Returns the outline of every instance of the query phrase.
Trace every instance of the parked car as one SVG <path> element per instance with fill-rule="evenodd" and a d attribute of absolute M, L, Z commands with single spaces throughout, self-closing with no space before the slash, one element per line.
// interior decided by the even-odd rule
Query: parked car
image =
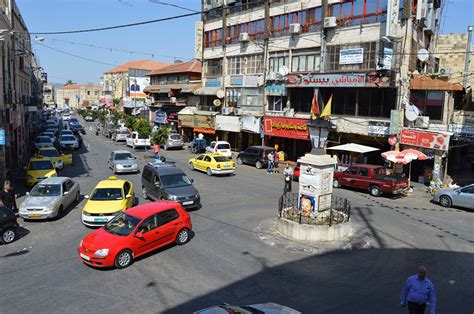
<path fill-rule="evenodd" d="M 141 180 L 142 184 L 142 194 L 144 199 L 159 200 L 171 200 L 180 203 L 185 209 L 196 208 L 200 206 L 200 196 L 196 188 L 192 185 L 193 181 L 180 169 L 170 165 L 146 164 L 142 172 L 142 176 Z"/>
<path fill-rule="evenodd" d="M 281 314 L 300 314 L 302 313 L 293 309 L 273 302 L 256 304 L 246 305 L 231 305 L 227 303 L 199 310 L 192 314 L 220 314 L 243 313 L 274 314 L 278 313 Z"/>
<path fill-rule="evenodd" d="M 74 134 L 77 135 L 83 134 L 84 135 L 86 134 L 86 130 L 84 129 L 82 125 L 78 124 L 74 124 L 76 125 L 71 125 L 70 127 Z"/>
<path fill-rule="evenodd" d="M 182 149 L 184 144 L 181 135 L 177 134 L 168 134 L 168 136 L 163 146 L 165 150 L 172 148 Z"/>
<path fill-rule="evenodd" d="M 68 113 L 62 113 L 61 116 L 63 120 L 63 121 L 67 121 L 71 119 L 71 115 Z"/>
<path fill-rule="evenodd" d="M 238 164 L 247 164 L 254 165 L 258 169 L 260 169 L 267 166 L 268 162 L 267 156 L 270 152 L 274 152 L 274 148 L 266 146 L 251 146 L 246 149 L 238 154 L 236 160 Z"/>
<path fill-rule="evenodd" d="M 75 136 L 73 131 L 69 129 L 64 129 L 60 131 L 60 136 L 67 135 Z"/>
<path fill-rule="evenodd" d="M 108 162 L 109 166 L 113 171 L 114 173 L 139 172 L 138 165 L 136 159 L 130 152 L 123 150 L 119 150 L 111 152 Z"/>
<path fill-rule="evenodd" d="M 299 181 L 300 173 L 300 164 L 301 163 L 297 162 L 293 170 L 293 181 Z"/>
<path fill-rule="evenodd" d="M 225 141 L 211 141 L 210 146 L 206 147 L 206 152 L 211 153 L 217 153 L 225 156 L 231 158 L 232 154 L 231 147 L 229 143 Z"/>
<path fill-rule="evenodd" d="M 27 166 L 25 167 L 26 173 L 26 186 L 32 186 L 45 179 L 51 177 L 56 177 L 57 173 L 55 168 L 52 162 L 48 159 L 41 157 L 32 157 L 29 161 Z"/>
<path fill-rule="evenodd" d="M 140 136 L 137 131 L 133 131 L 127 136 L 126 141 L 126 145 L 132 147 L 135 149 L 138 147 L 150 147 L 151 145 L 151 140 L 150 136 L 144 137 Z"/>
<path fill-rule="evenodd" d="M 18 225 L 16 216 L 11 210 L 4 206 L 0 206 L 0 233 L 1 237 L 0 239 L 2 243 L 7 244 L 12 243 L 17 237 L 17 232 L 19 225 Z"/>
<path fill-rule="evenodd" d="M 90 115 L 88 115 L 84 118 L 86 122 L 93 122 L 94 120 L 94 118 Z"/>
<path fill-rule="evenodd" d="M 53 164 L 56 169 L 63 169 L 65 164 L 69 165 L 73 165 L 73 158 L 72 154 L 64 154 L 66 153 L 60 154 L 56 148 L 52 147 L 46 147 L 44 148 L 40 148 L 37 153 L 37 156 L 39 156 L 50 160 Z"/>
<path fill-rule="evenodd" d="M 52 117 L 54 118 L 48 118 L 50 119 L 46 120 L 46 125 L 49 125 L 47 124 L 57 127 L 59 127 L 60 122 L 58 118 Z"/>
<path fill-rule="evenodd" d="M 98 183 L 90 195 L 84 195 L 87 200 L 82 212 L 82 224 L 89 226 L 100 226 L 105 224 L 118 214 L 123 211 L 133 206 L 136 202 L 133 184 L 131 181 L 119 179 L 115 176 L 111 176 L 107 180 L 103 180 Z"/>
<path fill-rule="evenodd" d="M 76 137 L 74 136 L 68 135 L 64 135 L 59 138 L 59 145 L 60 149 L 68 149 L 66 148 L 78 149 L 79 147 L 79 143 Z"/>
<path fill-rule="evenodd" d="M 210 154 L 204 154 L 200 155 L 195 158 L 189 160 L 190 170 L 197 170 L 205 172 L 209 176 L 216 174 L 231 174 L 235 172 L 235 164 L 232 160 L 225 156 L 217 153 Z"/>
<path fill-rule="evenodd" d="M 122 141 L 126 141 L 127 137 L 129 134 L 130 133 L 128 129 L 126 128 L 118 128 L 120 129 L 115 129 L 112 134 L 111 137 L 112 140 L 117 142 Z"/>
<path fill-rule="evenodd" d="M 45 147 L 53 147 L 54 145 L 54 138 L 52 138 L 48 136 L 38 136 L 35 141 L 34 144 L 35 148 L 38 149 Z"/>
<path fill-rule="evenodd" d="M 104 226 L 83 238 L 78 247 L 78 253 L 82 261 L 89 265 L 97 267 L 109 267 L 114 266 L 120 269 L 130 266 L 134 259 L 140 256 L 172 243 L 183 245 L 188 242 L 192 228 L 190 216 L 181 205 L 175 202 L 163 201 L 149 203 L 134 207 L 119 214 Z"/>
<path fill-rule="evenodd" d="M 68 122 L 69 126 L 76 125 L 80 124 L 77 118 L 73 118 L 71 117 Z"/>
<path fill-rule="evenodd" d="M 440 189 L 435 193 L 433 197 L 433 201 L 440 204 L 441 206 L 448 207 L 457 206 L 469 209 L 474 209 L 474 184 L 471 184 L 463 187 L 453 188 L 444 188 Z"/>
<path fill-rule="evenodd" d="M 101 129 L 102 131 L 102 135 L 108 138 L 111 138 L 112 134 L 115 129 L 117 129 L 116 125 L 112 123 L 106 123 Z"/>
<path fill-rule="evenodd" d="M 38 135 L 41 136 L 46 136 L 50 138 L 53 142 L 54 143 L 56 139 L 56 135 L 52 132 L 49 132 L 46 131 L 42 132 Z"/>
<path fill-rule="evenodd" d="M 27 194 L 27 198 L 23 201 L 19 208 L 19 216 L 25 219 L 47 219 L 61 217 L 67 208 L 75 203 L 79 203 L 80 199 L 80 189 L 79 184 L 67 177 L 52 177 L 44 180 L 39 183 Z"/>
<path fill-rule="evenodd" d="M 373 196 L 379 196 L 383 193 L 392 194 L 403 194 L 408 187 L 408 180 L 405 178 L 396 177 L 391 175 L 386 175 L 386 168 L 378 165 L 362 164 L 355 164 L 343 171 L 338 171 L 334 172 L 333 187 L 349 187 L 366 190 Z"/>

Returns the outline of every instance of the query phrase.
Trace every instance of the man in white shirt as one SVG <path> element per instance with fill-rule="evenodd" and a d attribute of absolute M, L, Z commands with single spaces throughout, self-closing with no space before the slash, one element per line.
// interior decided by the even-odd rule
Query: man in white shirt
<path fill-rule="evenodd" d="M 289 165 L 287 162 L 284 170 L 284 172 L 283 170 L 285 184 L 284 185 L 284 193 L 293 191 L 292 190 L 292 184 L 293 170 Z"/>

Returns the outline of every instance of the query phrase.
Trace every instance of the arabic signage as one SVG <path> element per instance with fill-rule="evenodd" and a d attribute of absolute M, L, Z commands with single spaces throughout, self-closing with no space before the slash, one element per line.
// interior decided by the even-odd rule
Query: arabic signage
<path fill-rule="evenodd" d="M 299 85 L 301 86 L 316 87 L 362 87 L 366 86 L 366 75 L 363 73 L 349 73 L 345 74 L 311 74 L 303 76 Z"/>
<path fill-rule="evenodd" d="M 285 85 L 281 83 L 267 83 L 266 90 L 267 95 L 270 96 L 286 96 L 287 94 Z"/>
<path fill-rule="evenodd" d="M 214 129 L 215 127 L 215 120 L 214 116 L 202 115 L 195 115 L 194 118 L 194 127 L 197 128 L 201 128 Z"/>
<path fill-rule="evenodd" d="M 308 132 L 308 126 L 305 124 L 310 121 L 306 119 L 285 118 L 281 117 L 265 116 L 264 119 L 264 134 L 268 136 L 272 136 L 279 137 L 297 139 L 304 140 L 308 140 L 309 133 Z"/>
<path fill-rule="evenodd" d="M 350 49 L 340 50 L 339 63 L 339 64 L 343 65 L 344 64 L 356 64 L 363 63 L 364 48 L 354 48 Z"/>
<path fill-rule="evenodd" d="M 393 109 L 391 110 L 390 119 L 390 128 L 389 133 L 392 134 L 398 134 L 400 131 L 402 118 L 401 120 L 401 110 Z"/>
<path fill-rule="evenodd" d="M 389 135 L 390 133 L 390 122 L 370 121 L 368 123 L 368 135 L 371 136 L 384 137 Z"/>
<path fill-rule="evenodd" d="M 193 128 L 194 126 L 194 116 L 192 115 L 185 115 L 179 114 L 178 117 L 178 119 L 180 127 L 189 127 Z"/>
<path fill-rule="evenodd" d="M 446 134 L 425 132 L 416 130 L 407 129 L 403 129 L 400 133 L 400 143 L 414 146 L 440 150 L 448 150 L 449 144 L 450 136 Z"/>
<path fill-rule="evenodd" d="M 453 133 L 453 138 L 457 140 L 467 141 L 472 142 L 474 142 L 474 125 L 453 124 L 449 124 L 448 131 Z"/>
<path fill-rule="evenodd" d="M 464 125 L 462 124 L 469 125 L 474 125 L 474 111 L 468 111 L 458 110 L 460 111 L 454 111 L 453 113 L 452 122 L 453 124 L 457 124 Z"/>
<path fill-rule="evenodd" d="M 196 59 L 200 59 L 202 58 L 203 48 L 203 41 L 202 43 L 203 36 L 204 22 L 202 21 L 196 21 L 195 24 L 195 54 L 194 54 Z"/>

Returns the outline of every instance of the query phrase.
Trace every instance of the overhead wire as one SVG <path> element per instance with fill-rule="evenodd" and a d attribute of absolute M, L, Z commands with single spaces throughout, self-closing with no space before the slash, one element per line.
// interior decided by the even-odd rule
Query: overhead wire
<path fill-rule="evenodd" d="M 192 9 L 182 6 L 166 2 L 165 2 L 158 0 L 149 0 L 149 2 L 162 5 L 169 6 L 177 8 L 188 11 L 193 12 L 197 12 L 201 13 L 202 12 Z"/>

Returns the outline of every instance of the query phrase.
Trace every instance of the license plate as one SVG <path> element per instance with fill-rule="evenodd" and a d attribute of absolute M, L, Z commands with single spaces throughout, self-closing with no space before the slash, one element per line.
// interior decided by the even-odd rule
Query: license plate
<path fill-rule="evenodd" d="M 29 217 L 40 217 L 43 215 L 39 214 L 30 214 Z"/>
<path fill-rule="evenodd" d="M 230 168 L 230 165 L 224 165 L 224 168 Z"/>
<path fill-rule="evenodd" d="M 94 222 L 105 222 L 109 221 L 105 218 L 98 218 L 94 219 Z"/>
<path fill-rule="evenodd" d="M 188 205 L 193 204 L 193 201 L 187 201 L 182 203 L 184 204 L 182 205 Z"/>
<path fill-rule="evenodd" d="M 90 261 L 90 257 L 84 254 L 80 253 L 81 258 L 86 259 L 84 260 Z"/>

